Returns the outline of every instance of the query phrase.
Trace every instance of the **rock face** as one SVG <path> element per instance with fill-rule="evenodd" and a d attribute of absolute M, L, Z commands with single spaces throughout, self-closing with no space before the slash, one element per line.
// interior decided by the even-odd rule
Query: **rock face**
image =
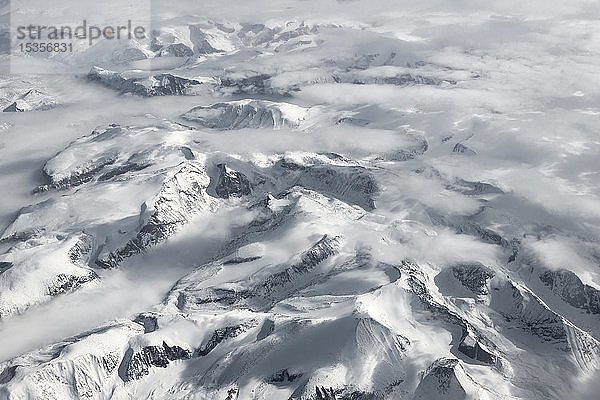
<path fill-rule="evenodd" d="M 202 84 L 200 81 L 182 77 L 167 73 L 147 76 L 149 77 L 126 77 L 122 74 L 118 72 L 110 71 L 97 67 L 93 67 L 87 77 L 91 81 L 96 82 L 104 86 L 122 93 L 130 93 L 146 97 L 176 95 L 183 95 L 190 94 L 193 87 Z"/>
<path fill-rule="evenodd" d="M 128 242 L 125 246 L 100 257 L 96 263 L 100 266 L 106 268 L 115 268 L 123 260 L 160 243 L 176 232 L 196 214 L 202 211 L 210 211 L 216 209 L 216 202 L 206 192 L 210 180 L 203 165 L 193 162 L 185 162 L 172 176 L 164 182 L 160 191 L 151 204 L 144 203 L 140 215 L 140 219 L 145 221 L 136 236 Z"/>
<path fill-rule="evenodd" d="M 456 338 L 458 352 L 459 351 L 469 358 L 492 365 L 497 364 L 498 358 L 495 353 L 493 342 L 481 334 L 477 328 L 466 319 L 453 310 L 447 305 L 436 300 L 430 292 L 428 288 L 426 277 L 420 273 L 417 265 L 410 260 L 404 260 L 402 264 L 402 271 L 408 275 L 408 285 L 427 310 L 436 318 L 456 326 L 460 328 L 461 332 L 460 336 Z"/>
<path fill-rule="evenodd" d="M 231 76 L 226 76 L 219 78 L 219 87 L 226 93 L 231 92 L 229 93 L 236 95 L 271 95 L 289 97 L 289 93 L 285 90 L 282 90 L 272 87 L 271 80 L 271 75 L 265 74 L 257 74 L 243 77 Z"/>
<path fill-rule="evenodd" d="M 221 130 L 227 130 L 247 128 L 271 128 L 275 129 L 288 128 L 297 128 L 305 116 L 307 110 L 298 106 L 286 103 L 276 103 L 263 100 L 244 100 L 235 102 L 219 103 L 209 106 L 197 106 L 181 116 L 185 119 L 198 124 L 204 127 Z"/>
<path fill-rule="evenodd" d="M 119 138 L 135 134 L 133 130 L 116 124 L 112 124 L 107 126 L 94 129 L 91 133 L 76 140 L 68 147 L 59 153 L 45 164 L 42 171 L 48 183 L 37 187 L 33 192 L 42 192 L 52 190 L 63 190 L 79 186 L 95 180 L 106 181 L 128 173 L 142 170 L 149 166 L 149 161 L 136 161 L 135 156 L 124 160 L 120 159 L 120 147 L 113 143 Z"/>
<path fill-rule="evenodd" d="M 352 75 L 342 79 L 350 82 L 354 84 L 358 84 L 362 85 L 369 84 L 381 84 L 401 86 L 416 85 L 439 85 L 443 83 L 443 80 L 435 77 L 431 77 L 407 73 L 394 76 L 384 77 L 368 77 L 364 78 L 360 77 L 352 78 Z M 454 84 L 457 82 L 449 82 Z"/>
<path fill-rule="evenodd" d="M 331 195 L 348 203 L 357 205 L 367 210 L 373 210 L 375 207 L 375 197 L 379 191 L 378 186 L 372 174 L 366 168 L 355 165 L 344 165 L 309 163 L 299 163 L 293 160 L 282 159 L 274 167 L 282 171 L 286 179 L 296 184 L 312 190 L 319 191 Z"/>
<path fill-rule="evenodd" d="M 177 306 L 181 310 L 203 304 L 211 304 L 219 306 L 227 306 L 248 307 L 255 310 L 262 310 L 267 309 L 290 293 L 307 286 L 314 278 L 311 274 L 319 264 L 336 255 L 342 238 L 336 237 L 330 237 L 325 235 L 320 240 L 298 256 L 298 261 L 291 265 L 280 265 L 275 268 L 276 272 L 258 274 L 240 283 L 241 290 L 235 290 L 224 288 L 213 288 L 196 290 L 193 282 L 182 281 L 173 289 L 177 294 Z"/>
<path fill-rule="evenodd" d="M 93 160 L 82 166 L 78 169 L 70 172 L 68 176 L 61 177 L 52 175 L 47 168 L 44 168 L 44 172 L 50 182 L 35 189 L 35 192 L 41 192 L 56 189 L 65 189 L 81 185 L 90 181 L 101 171 L 106 167 L 115 163 L 117 158 L 116 155 L 102 155 L 97 159 Z M 107 179 L 109 179 L 109 175 L 102 175 Z"/>
<path fill-rule="evenodd" d="M 218 164 L 217 168 L 219 172 L 218 180 L 215 189 L 216 194 L 222 198 L 249 196 L 251 192 L 251 187 L 250 183 L 245 175 L 231 169 L 224 164 Z"/>
<path fill-rule="evenodd" d="M 462 143 L 456 143 L 452 150 L 453 154 L 454 153 L 465 155 L 475 155 L 478 153 L 466 145 Z"/>
<path fill-rule="evenodd" d="M 493 289 L 490 307 L 500 313 L 506 321 L 535 337 L 542 343 L 546 343 L 572 355 L 576 362 L 585 369 L 596 364 L 600 351 L 600 344 L 588 334 L 575 326 L 551 309 L 529 290 L 511 281 L 506 281 Z"/>
<path fill-rule="evenodd" d="M 27 381 L 34 384 L 14 387 L 11 391 L 13 395 L 24 398 L 53 398 L 57 399 L 78 398 L 89 398 L 96 399 L 110 397 L 111 390 L 106 387 L 107 382 L 114 382 L 118 377 L 118 367 L 123 354 L 121 346 L 132 337 L 139 333 L 137 324 L 131 323 L 115 323 L 114 325 L 104 326 L 44 347 L 29 354 L 30 357 L 18 357 L 9 364 L 0 365 L 0 370 L 5 369 L 0 375 L 4 378 L 3 384 L 11 384 L 24 375 L 28 376 Z"/>
<path fill-rule="evenodd" d="M 238 325 L 234 326 L 229 326 L 222 328 L 216 329 L 206 343 L 195 350 L 194 357 L 203 357 L 207 355 L 219 345 L 219 344 L 225 340 L 236 337 L 248 330 L 249 326 L 247 325 Z"/>
<path fill-rule="evenodd" d="M 487 281 L 495 276 L 491 269 L 481 264 L 476 264 L 472 265 L 466 264 L 462 264 L 451 267 L 453 276 L 457 279 L 467 288 L 476 294 L 483 295 L 488 294 Z"/>
<path fill-rule="evenodd" d="M 476 182 L 460 179 L 456 181 L 456 185 L 449 185 L 449 188 L 456 190 L 466 195 L 476 195 L 499 194 L 505 193 L 499 188 L 491 184 L 483 182 Z"/>
<path fill-rule="evenodd" d="M 22 313 L 32 306 L 48 302 L 57 296 L 69 293 L 99 278 L 97 274 L 87 266 L 90 249 L 89 239 L 86 235 L 82 235 L 65 238 L 60 238 L 49 236 L 35 236 L 18 243 L 9 249 L 7 253 L 0 255 L 0 259 L 7 268 L 2 271 L 0 277 L 0 320 Z"/>
<path fill-rule="evenodd" d="M 543 284 L 547 286 L 554 294 L 572 306 L 578 308 L 585 310 L 589 313 L 594 314 L 600 314 L 600 291 L 588 285 L 582 283 L 580 279 L 572 271 L 564 270 L 551 271 L 549 270 L 541 273 L 539 277 Z"/>
<path fill-rule="evenodd" d="M 171 361 L 189 359 L 191 355 L 191 352 L 178 346 L 170 346 L 163 341 L 162 346 L 148 346 L 144 347 L 138 352 L 134 352 L 130 349 L 127 350 L 119 368 L 119 375 L 125 382 L 139 379 L 149 374 L 149 369 L 152 367 L 166 368 Z"/>
<path fill-rule="evenodd" d="M 43 92 L 36 89 L 31 89 L 19 97 L 12 103 L 3 109 L 3 112 L 15 112 L 38 111 L 48 110 L 54 108 L 58 105 L 56 100 L 51 96 Z"/>
<path fill-rule="evenodd" d="M 386 154 L 382 159 L 386 161 L 407 161 L 412 160 L 426 153 L 429 148 L 429 145 L 427 141 L 424 137 L 417 135 L 411 135 L 411 143 L 405 147 L 399 150 Z"/>
<path fill-rule="evenodd" d="M 275 383 L 280 383 L 293 382 L 297 379 L 301 377 L 302 377 L 302 373 L 290 373 L 287 369 L 283 369 L 281 370 L 276 372 L 268 378 L 268 382 Z"/>
<path fill-rule="evenodd" d="M 467 394 L 465 390 L 457 378 L 455 370 L 458 364 L 458 360 L 454 359 L 441 358 L 437 360 L 425 371 L 414 396 L 414 400 L 436 400 L 434 399 L 454 400 L 465 399 Z"/>

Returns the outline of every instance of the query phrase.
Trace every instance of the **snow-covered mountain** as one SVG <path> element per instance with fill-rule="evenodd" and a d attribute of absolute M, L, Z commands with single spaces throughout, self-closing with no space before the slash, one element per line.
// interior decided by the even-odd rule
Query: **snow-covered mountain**
<path fill-rule="evenodd" d="M 154 399 L 451 400 L 596 398 L 600 368 L 600 179 L 598 175 L 598 49 L 593 44 L 595 11 L 585 1 L 518 4 L 508 0 L 481 9 L 471 4 L 442 5 L 438 2 L 291 1 L 201 4 L 191 0 L 174 4 L 155 0 L 148 16 L 142 6 L 116 4 L 87 8 L 98 20 L 133 15 L 151 22 L 146 39 L 78 43 L 73 52 L 57 54 L 9 54 L 0 59 L 11 71 L 0 78 L 0 183 L 4 193 L 0 214 L 0 399 Z M 5 11 L 16 21 L 28 16 L 71 23 L 86 7 L 63 0 L 50 12 L 31 0 Z M 15 68 L 29 66 L 27 75 Z"/>

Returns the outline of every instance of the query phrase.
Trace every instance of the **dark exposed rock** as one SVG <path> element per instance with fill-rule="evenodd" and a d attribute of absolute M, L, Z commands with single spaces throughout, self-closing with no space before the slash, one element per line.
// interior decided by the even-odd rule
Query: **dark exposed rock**
<path fill-rule="evenodd" d="M 427 210 L 428 215 L 434 225 L 441 225 L 453 228 L 457 234 L 466 234 L 474 236 L 487 243 L 494 244 L 510 250 L 515 251 L 515 247 L 519 244 L 513 240 L 509 241 L 493 230 L 482 226 L 477 222 L 477 217 L 485 211 L 485 207 L 481 207 L 476 214 L 465 216 L 450 216 L 442 214 L 432 209 Z"/>
<path fill-rule="evenodd" d="M 3 385 L 8 383 L 15 377 L 17 368 L 18 366 L 16 365 L 12 365 L 14 366 L 6 367 L 0 374 L 0 385 Z"/>
<path fill-rule="evenodd" d="M 0 274 L 6 271 L 12 267 L 14 265 L 10 262 L 2 261 L 0 261 Z"/>
<path fill-rule="evenodd" d="M 533 293 L 520 288 L 511 281 L 507 281 L 495 288 L 490 306 L 501 314 L 505 319 L 508 322 L 539 338 L 543 341 L 559 345 L 565 350 L 569 350 L 569 332 L 562 317 L 551 310 L 536 297 Z"/>
<path fill-rule="evenodd" d="M 423 374 L 423 376 L 415 392 L 414 399 L 419 400 L 453 399 L 454 400 L 462 399 L 466 397 L 466 393 L 456 376 L 455 369 L 458 364 L 458 360 L 454 359 L 440 358 L 433 363 Z"/>
<path fill-rule="evenodd" d="M 59 294 L 63 294 L 77 289 L 83 284 L 99 278 L 99 277 L 93 270 L 89 270 L 88 274 L 83 276 L 77 276 L 65 274 L 58 274 L 52 284 L 49 284 L 47 291 L 49 296 L 55 296 Z"/>
<path fill-rule="evenodd" d="M 589 313 L 594 314 L 600 314 L 600 291 L 582 282 L 577 275 L 570 271 L 563 269 L 554 271 L 550 270 L 543 272 L 539 275 L 541 281 L 556 295 L 571 306 L 585 310 Z"/>
<path fill-rule="evenodd" d="M 303 373 L 294 374 L 290 374 L 287 368 L 276 372 L 269 377 L 267 378 L 267 382 L 272 383 L 276 383 L 280 384 L 284 383 L 293 382 L 297 379 L 301 377 L 302 377 Z"/>
<path fill-rule="evenodd" d="M 312 398 L 315 400 L 379 400 L 383 398 L 382 396 L 372 393 L 365 392 L 358 390 L 353 390 L 349 388 L 339 388 L 335 389 L 331 387 L 327 388 L 323 386 L 315 386 L 315 396 Z"/>
<path fill-rule="evenodd" d="M 276 128 L 289 127 L 294 128 L 298 126 L 300 121 L 295 114 L 292 120 L 283 110 L 282 106 L 277 103 L 264 100 L 239 101 L 218 103 L 208 106 L 196 106 L 181 116 L 182 118 L 208 128 L 223 130 L 232 130 L 246 128 Z M 298 115 L 304 110 L 296 106 L 286 104 L 285 107 L 292 107 L 296 109 Z"/>
<path fill-rule="evenodd" d="M 248 77 L 240 78 L 224 77 L 220 79 L 220 85 L 226 88 L 230 88 L 234 90 L 234 94 L 280 94 L 270 86 L 270 82 L 271 76 L 266 74 L 259 74 L 257 75 Z"/>
<path fill-rule="evenodd" d="M 111 169 L 98 177 L 98 181 L 106 181 L 118 176 L 123 175 L 130 172 L 134 172 L 141 171 L 151 165 L 147 163 L 139 164 L 141 163 L 126 163 L 128 164 L 121 165 Z"/>
<path fill-rule="evenodd" d="M 355 84 L 381 84 L 401 86 L 416 85 L 441 85 L 444 81 L 439 78 L 406 73 L 395 76 L 389 77 L 363 78 L 356 78 L 351 82 Z M 445 81 L 454 84 L 457 82 L 451 81 Z"/>
<path fill-rule="evenodd" d="M 310 273 L 316 266 L 333 255 L 337 254 L 340 240 L 340 237 L 331 237 L 325 234 L 321 239 L 308 250 L 302 254 L 298 263 L 288 267 L 282 271 L 271 275 L 251 291 L 253 296 L 267 297 L 270 296 L 274 289 L 283 287 L 297 279 L 299 276 Z"/>
<path fill-rule="evenodd" d="M 219 173 L 218 181 L 215 190 L 216 194 L 222 198 L 249 196 L 251 192 L 251 186 L 249 181 L 244 174 L 229 168 L 224 164 L 218 164 L 217 166 Z"/>
<path fill-rule="evenodd" d="M 412 160 L 426 153 L 429 148 L 429 145 L 427 141 L 424 137 L 418 137 L 415 144 L 410 145 L 404 148 L 388 153 L 381 158 L 386 161 L 407 161 Z"/>
<path fill-rule="evenodd" d="M 503 194 L 504 192 L 499 188 L 491 184 L 483 182 L 471 181 L 460 179 L 456 181 L 456 186 L 450 186 L 449 188 L 457 191 L 466 195 L 475 195 L 498 194 Z"/>
<path fill-rule="evenodd" d="M 368 125 L 371 121 L 367 120 L 368 119 L 358 118 L 357 118 L 349 116 L 347 117 L 343 117 L 338 119 L 336 123 L 337 124 L 348 124 L 350 125 L 363 127 Z"/>
<path fill-rule="evenodd" d="M 140 352 L 134 353 L 129 349 L 129 354 L 126 353 L 119 369 L 122 374 L 121 378 L 125 381 L 137 380 L 148 374 L 151 366 L 157 367 L 166 368 L 171 361 L 189 359 L 191 356 L 191 352 L 178 346 L 169 346 L 164 340 L 161 346 L 147 346 L 142 348 Z"/>
<path fill-rule="evenodd" d="M 144 328 L 144 333 L 150 333 L 155 331 L 159 328 L 158 323 L 156 316 L 151 313 L 142 313 L 137 316 L 133 321 L 143 326 Z"/>
<path fill-rule="evenodd" d="M 104 268 L 115 268 L 124 260 L 162 242 L 181 228 L 193 215 L 202 210 L 211 209 L 206 191 L 210 180 L 203 169 L 193 163 L 186 162 L 173 176 L 165 181 L 156 199 L 153 212 L 134 238 L 128 241 L 126 245 L 98 259 L 95 264 Z M 146 205 L 144 203 L 140 215 L 144 214 Z"/>
<path fill-rule="evenodd" d="M 340 237 L 325 236 L 309 249 L 300 255 L 298 263 L 285 267 L 280 271 L 263 278 L 248 289 L 237 291 L 229 289 L 215 288 L 207 288 L 193 294 L 193 298 L 189 300 L 197 304 L 218 303 L 222 305 L 230 305 L 240 302 L 254 310 L 262 310 L 267 309 L 285 296 L 287 291 L 297 289 L 297 285 L 302 286 L 308 284 L 314 277 L 310 274 L 316 266 L 330 257 L 338 253 Z M 184 301 L 188 302 L 188 299 L 184 294 Z"/>
<path fill-rule="evenodd" d="M 490 269 L 482 264 L 460 264 L 451 267 L 453 276 L 457 279 L 468 289 L 477 294 L 484 295 L 488 293 L 487 285 L 487 281 L 494 276 L 494 272 Z"/>
<path fill-rule="evenodd" d="M 124 93 L 130 93 L 146 97 L 172 95 L 184 95 L 188 94 L 188 90 L 193 86 L 203 84 L 197 80 L 173 75 L 168 73 L 153 75 L 147 77 L 133 77 L 129 78 L 118 72 L 110 71 L 94 67 L 87 76 L 89 80 L 99 83 L 111 89 Z"/>
<path fill-rule="evenodd" d="M 93 241 L 93 237 L 86 234 L 82 234 L 76 244 L 69 250 L 68 255 L 69 258 L 74 264 L 87 265 L 89 261 L 90 253 L 92 249 Z"/>
<path fill-rule="evenodd" d="M 193 152 L 190 148 L 186 146 L 182 146 L 180 149 L 184 156 L 186 160 L 194 160 L 195 158 L 195 156 Z"/>
<path fill-rule="evenodd" d="M 496 356 L 486 349 L 476 340 L 471 337 L 465 337 L 460 343 L 458 347 L 459 351 L 472 359 L 482 362 L 486 364 L 493 365 L 496 363 Z"/>
<path fill-rule="evenodd" d="M 160 51 L 160 55 L 163 56 L 186 57 L 191 57 L 194 55 L 194 51 L 188 46 L 182 43 L 173 43 L 163 47 Z"/>
<path fill-rule="evenodd" d="M 46 168 L 44 168 L 44 172 L 50 183 L 38 187 L 33 191 L 37 193 L 55 189 L 66 189 L 72 187 L 78 186 L 91 181 L 97 174 L 107 166 L 115 163 L 117 159 L 117 155 L 104 155 L 73 172 L 69 176 L 57 180 L 47 172 Z"/>
<path fill-rule="evenodd" d="M 521 246 L 521 241 L 516 238 L 512 238 L 509 244 L 510 249 L 512 252 L 508 259 L 508 263 L 514 262 L 517 258 L 518 257 Z"/>
<path fill-rule="evenodd" d="M 418 265 L 410 260 L 403 260 L 402 265 L 402 270 L 409 274 L 407 281 L 412 291 L 419 299 L 425 308 L 431 312 L 435 317 L 457 326 L 461 329 L 461 336 L 458 342 L 458 351 L 473 359 L 490 364 L 495 364 L 497 361 L 497 356 L 491 352 L 496 348 L 492 342 L 480 334 L 476 328 L 465 319 L 460 316 L 446 306 L 437 302 L 429 292 L 425 284 L 419 276 L 420 272 Z"/>
<path fill-rule="evenodd" d="M 256 339 L 257 341 L 261 341 L 262 340 L 268 336 L 273 332 L 275 328 L 275 324 L 273 320 L 267 319 L 267 321 L 266 319 L 261 327 Z"/>
<path fill-rule="evenodd" d="M 247 257 L 241 258 L 237 257 L 227 260 L 223 262 L 223 265 L 228 265 L 239 264 L 254 261 L 261 258 L 261 256 L 250 256 L 252 257 Z"/>
<path fill-rule="evenodd" d="M 194 24 L 189 26 L 190 35 L 190 39 L 194 46 L 194 53 L 198 54 L 203 55 L 222 52 L 222 50 L 214 48 L 209 42 L 206 37 L 206 33 L 201 29 L 203 28 L 201 24 Z"/>
<path fill-rule="evenodd" d="M 151 78 L 152 84 L 143 92 L 141 94 L 147 97 L 154 96 L 179 95 L 183 95 L 187 94 L 187 89 L 195 85 L 199 85 L 202 83 L 196 80 L 177 76 L 166 73 L 152 76 Z"/>
<path fill-rule="evenodd" d="M 194 352 L 194 357 L 202 357 L 207 355 L 219 344 L 225 340 L 231 338 L 236 337 L 245 332 L 249 327 L 245 325 L 237 325 L 235 326 L 228 326 L 223 328 L 219 328 L 214 331 L 212 335 L 206 343 Z"/>
<path fill-rule="evenodd" d="M 456 143 L 452 150 L 453 153 L 455 153 L 467 155 L 476 155 L 477 153 L 473 150 L 467 146 L 462 143 Z"/>
<path fill-rule="evenodd" d="M 293 184 L 301 186 L 308 189 L 317 191 L 337 198 L 348 203 L 357 205 L 369 211 L 375 209 L 375 203 L 374 198 L 379 191 L 379 188 L 375 179 L 371 173 L 366 168 L 359 166 L 315 165 L 306 166 L 297 164 L 286 160 L 281 160 L 276 164 L 276 168 L 280 168 L 284 170 L 285 178 Z"/>
<path fill-rule="evenodd" d="M 51 109 L 57 106 L 55 99 L 51 96 L 37 89 L 31 89 L 19 97 L 12 103 L 3 109 L 3 112 L 15 112 L 38 111 L 43 111 Z"/>
<path fill-rule="evenodd" d="M 197 304 L 217 303 L 226 306 L 231 305 L 250 296 L 249 291 L 235 291 L 230 289 L 214 288 L 209 288 L 202 291 L 191 298 L 188 299 L 188 295 L 184 292 L 180 293 L 178 300 L 178 308 L 183 310 L 186 304 L 190 302 Z"/>

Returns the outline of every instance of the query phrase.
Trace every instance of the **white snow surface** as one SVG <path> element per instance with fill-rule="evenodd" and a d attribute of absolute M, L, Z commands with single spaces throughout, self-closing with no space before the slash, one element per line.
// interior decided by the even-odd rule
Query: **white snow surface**
<path fill-rule="evenodd" d="M 25 0 L 2 8 L 14 22 L 72 24 L 84 17 L 97 24 L 118 24 L 129 18 L 153 28 L 149 38 L 127 41 L 77 42 L 74 53 L 1 55 L 0 106 L 0 186 L 0 399 L 300 399 L 304 400 L 393 399 L 597 399 L 600 371 L 600 142 L 598 134 L 600 89 L 599 9 L 593 0 L 494 2 L 287 0 L 240 2 L 208 1 L 92 2 Z M 121 84 L 109 87 L 85 77 L 91 68 Z M 135 79 L 153 86 L 143 97 L 128 89 Z M 185 79 L 194 79 L 193 90 L 185 89 Z"/>

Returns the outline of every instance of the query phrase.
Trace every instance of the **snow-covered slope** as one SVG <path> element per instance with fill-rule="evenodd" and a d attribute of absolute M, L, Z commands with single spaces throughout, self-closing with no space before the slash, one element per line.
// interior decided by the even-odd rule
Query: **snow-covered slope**
<path fill-rule="evenodd" d="M 595 399 L 600 375 L 600 200 L 598 196 L 598 47 L 593 45 L 596 12 L 583 2 L 499 2 L 483 6 L 434 2 L 262 1 L 237 4 L 153 1 L 151 10 L 110 0 L 107 6 L 87 4 L 97 22 L 132 16 L 151 24 L 144 40 L 77 42 L 72 53 L 15 55 L 0 60 L 12 72 L 0 78 L 0 181 L 4 194 L 0 209 L 0 399 L 392 400 Z M 49 13 L 30 0 L 6 12 L 14 19 L 42 17 L 66 24 L 79 18 L 80 2 L 60 0 Z"/>

